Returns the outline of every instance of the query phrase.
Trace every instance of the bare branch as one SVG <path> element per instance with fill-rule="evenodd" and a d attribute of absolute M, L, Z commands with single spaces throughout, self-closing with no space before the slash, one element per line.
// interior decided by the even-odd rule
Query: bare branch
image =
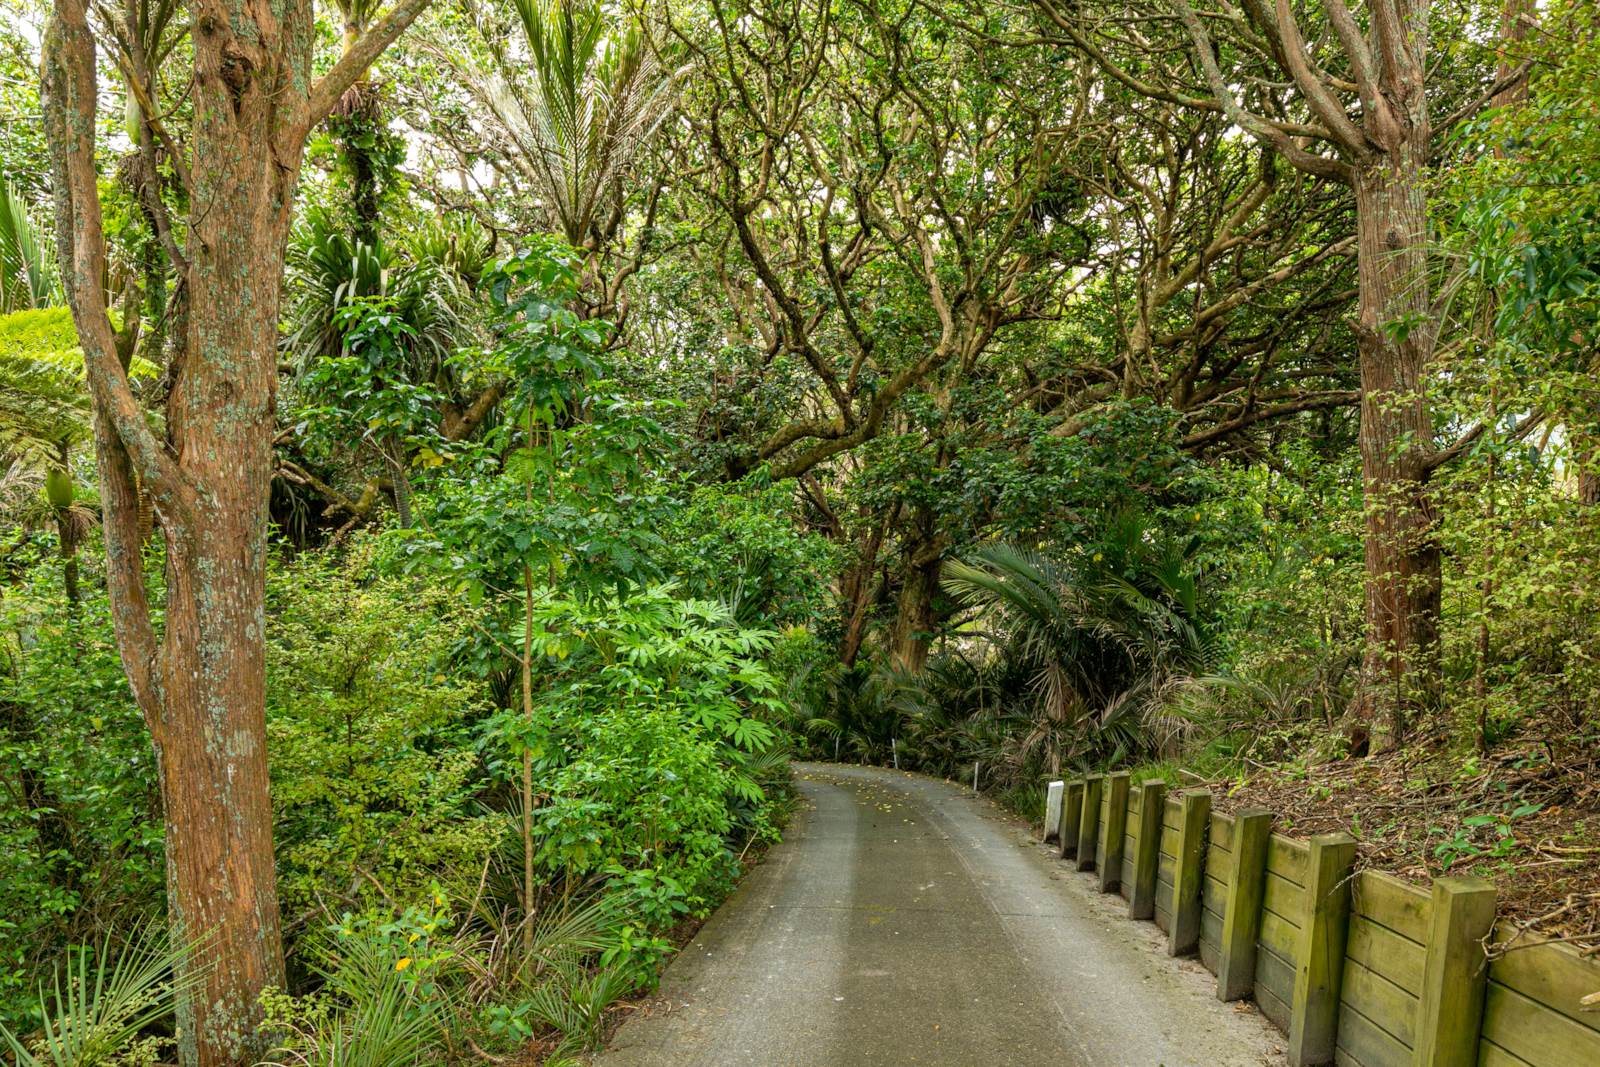
<path fill-rule="evenodd" d="M 1317 394 L 1275 404 L 1249 409 L 1232 418 L 1186 436 L 1180 443 L 1182 448 L 1191 449 L 1202 447 L 1224 437 L 1261 422 L 1307 411 L 1352 406 L 1359 402 L 1360 394 L 1356 389 Z"/>
<path fill-rule="evenodd" d="M 364 34 L 312 88 L 308 97 L 306 113 L 301 130 L 309 130 L 329 114 L 347 89 L 359 79 L 386 48 L 427 9 L 433 0 L 402 0 L 388 15 Z"/>
<path fill-rule="evenodd" d="M 64 283 L 82 347 L 91 394 L 133 462 L 139 477 L 178 520 L 193 514 L 194 492 L 146 421 L 144 411 L 133 394 L 115 340 L 102 287 L 107 257 L 97 183 L 94 140 L 96 95 L 95 46 L 83 0 L 58 0 L 46 43 L 42 97 L 56 183 L 58 223 Z"/>
<path fill-rule="evenodd" d="M 1187 0 L 1171 0 L 1196 47 L 1197 56 L 1209 86 L 1229 120 L 1271 146 L 1297 168 L 1317 176 L 1349 183 L 1352 169 L 1340 161 L 1306 151 L 1281 129 L 1262 117 L 1246 112 L 1238 102 L 1223 76 L 1209 35 Z"/>
<path fill-rule="evenodd" d="M 1305 44 L 1288 0 L 1276 0 L 1277 29 L 1282 38 L 1284 60 L 1289 72 L 1314 113 L 1326 125 L 1338 143 L 1353 153 L 1364 153 L 1368 147 L 1365 135 L 1349 118 L 1342 103 L 1311 68 L 1306 56 Z"/>
<path fill-rule="evenodd" d="M 1424 464 L 1424 471 L 1433 471 L 1457 459 L 1488 431 L 1490 423 L 1479 422 L 1464 432 L 1450 445 L 1429 455 Z M 1514 443 L 1525 438 L 1544 421 L 1547 416 L 1545 412 L 1536 409 L 1520 420 L 1504 438 L 1507 443 Z"/>

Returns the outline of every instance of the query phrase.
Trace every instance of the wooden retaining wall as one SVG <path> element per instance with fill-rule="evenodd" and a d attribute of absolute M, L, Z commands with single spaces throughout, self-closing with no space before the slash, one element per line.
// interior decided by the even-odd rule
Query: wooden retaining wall
<path fill-rule="evenodd" d="M 1161 838 L 1159 844 L 1154 922 L 1164 932 L 1169 932 L 1172 904 L 1173 882 L 1178 833 L 1179 803 L 1176 797 L 1170 797 L 1165 801 Z"/>
<path fill-rule="evenodd" d="M 1494 925 L 1494 888 L 1477 879 L 1443 878 L 1426 891 L 1380 872 L 1354 872 L 1355 842 L 1346 835 L 1324 835 L 1305 842 L 1272 832 L 1270 812 L 1213 813 L 1205 791 L 1168 793 L 1163 782 L 1133 782 L 1123 773 L 1068 784 L 1067 794 L 1093 797 L 1093 806 L 1081 813 L 1081 835 L 1094 834 L 1095 842 L 1068 856 L 1079 869 L 1093 870 L 1102 890 L 1121 894 L 1134 918 L 1149 918 L 1166 934 L 1172 955 L 1194 953 L 1218 979 L 1218 997 L 1227 1000 L 1248 996 L 1288 1036 L 1287 1057 L 1297 1067 L 1331 1063 L 1346 1067 L 1600 1067 L 1600 1011 L 1581 1011 L 1581 998 L 1600 992 L 1600 961 L 1583 957 L 1567 945 L 1526 938 L 1485 966 L 1484 942 L 1508 940 L 1514 931 Z"/>
<path fill-rule="evenodd" d="M 1263 895 L 1263 908 L 1258 927 L 1255 987 L 1255 999 L 1263 1012 L 1278 1028 L 1289 1031 L 1291 1023 L 1290 1008 L 1306 912 L 1304 883 L 1308 849 L 1302 843 L 1274 834 L 1268 848 Z"/>
<path fill-rule="evenodd" d="M 1539 944 L 1510 951 L 1490 964 L 1479 1050 L 1479 1067 L 1594 1067 L 1600 1063 L 1600 1013 L 1579 1011 L 1580 998 L 1600 991 L 1595 960 L 1584 958 L 1564 944 Z M 1509 939 L 1514 931 L 1498 928 L 1497 939 Z"/>

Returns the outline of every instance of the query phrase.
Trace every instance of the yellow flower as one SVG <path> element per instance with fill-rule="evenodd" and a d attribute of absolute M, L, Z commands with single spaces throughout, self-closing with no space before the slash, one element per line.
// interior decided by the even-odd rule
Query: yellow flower
<path fill-rule="evenodd" d="M 396 962 L 395 969 L 397 972 L 405 970 L 413 962 L 411 957 L 403 957 Z"/>

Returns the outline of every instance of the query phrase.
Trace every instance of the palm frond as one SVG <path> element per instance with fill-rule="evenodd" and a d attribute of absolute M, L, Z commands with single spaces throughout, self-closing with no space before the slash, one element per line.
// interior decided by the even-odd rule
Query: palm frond
<path fill-rule="evenodd" d="M 469 90 L 482 102 L 512 149 L 512 157 L 539 192 L 549 227 L 576 247 L 588 247 L 617 196 L 623 180 L 673 107 L 675 82 L 634 22 L 615 23 L 607 8 L 591 0 L 514 0 L 515 20 L 509 28 L 484 11 L 475 11 L 475 24 L 491 62 L 487 68 L 454 51 L 446 55 Z"/>
<path fill-rule="evenodd" d="M 0 1032 L 20 1067 L 90 1067 L 111 1062 L 148 1027 L 172 1015 L 179 992 L 194 987 L 204 975 L 203 967 L 176 967 L 182 952 L 171 947 L 161 926 L 151 923 L 139 928 L 120 948 L 108 937 L 92 949 L 75 949 L 57 975 L 50 997 L 41 989 L 38 1000 L 40 1025 L 37 1038 L 29 1044 L 0 1023 Z"/>
<path fill-rule="evenodd" d="M 1029 710 L 1006 752 L 1013 764 L 1041 761 L 1052 770 L 1083 752 L 1133 749 L 1156 734 L 1169 737 L 1175 728 L 1157 715 L 1175 680 L 1209 670 L 1220 658 L 1220 645 L 1203 618 L 1198 578 L 1188 556 L 1152 531 L 1141 516 L 1128 512 L 1113 519 L 1094 553 L 1082 552 L 1057 560 L 1015 545 L 987 544 L 944 566 L 943 583 L 950 594 L 983 613 L 984 626 L 996 632 L 995 652 L 1003 668 L 1020 667 L 1027 677 L 1021 688 Z"/>
<path fill-rule="evenodd" d="M 62 297 L 54 242 L 48 227 L 37 225 L 25 201 L 8 182 L 0 190 L 0 314 L 47 307 L 60 303 Z"/>

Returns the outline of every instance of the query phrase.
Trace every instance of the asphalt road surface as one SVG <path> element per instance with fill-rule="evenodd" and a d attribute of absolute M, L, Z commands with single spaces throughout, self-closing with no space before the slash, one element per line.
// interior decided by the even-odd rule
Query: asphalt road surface
<path fill-rule="evenodd" d="M 1120 896 L 1099 894 L 1090 875 L 1077 873 L 1034 840 L 1026 826 L 954 784 L 891 771 L 803 763 L 795 769 L 806 807 L 780 843 L 667 969 L 659 1000 L 623 1024 L 597 1067 L 1242 1067 L 1281 1064 L 1281 1038 L 1250 1006 L 1218 1003 L 1213 979 L 1193 961 L 1172 961 L 1152 923 L 1128 922 Z"/>

